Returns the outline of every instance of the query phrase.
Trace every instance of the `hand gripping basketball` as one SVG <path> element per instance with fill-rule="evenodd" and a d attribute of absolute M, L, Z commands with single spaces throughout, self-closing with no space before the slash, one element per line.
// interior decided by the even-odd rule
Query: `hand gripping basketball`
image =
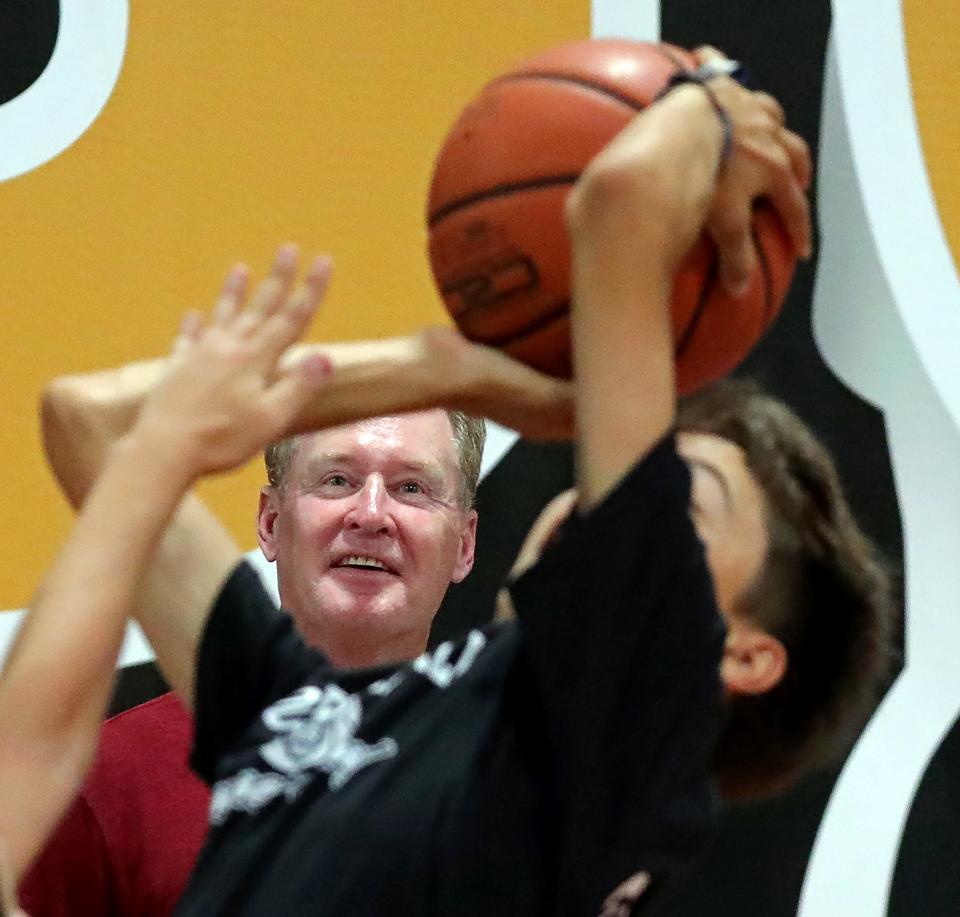
<path fill-rule="evenodd" d="M 550 49 L 490 82 L 459 116 L 437 158 L 428 203 L 429 251 L 434 275 L 448 310 L 466 337 L 498 348 L 541 371 L 566 378 L 571 372 L 569 329 L 570 257 L 564 218 L 564 200 L 585 166 L 641 111 L 652 103 L 674 73 L 696 69 L 698 57 L 674 46 L 611 39 L 575 42 Z M 731 371 L 756 344 L 778 313 L 796 265 L 794 246 L 775 210 L 761 201 L 748 216 L 747 229 L 757 255 L 753 261 L 720 259 L 715 241 L 706 233 L 692 249 L 675 277 L 672 306 L 678 387 L 683 394 Z M 723 282 L 747 264 L 744 290 L 734 297 Z"/>

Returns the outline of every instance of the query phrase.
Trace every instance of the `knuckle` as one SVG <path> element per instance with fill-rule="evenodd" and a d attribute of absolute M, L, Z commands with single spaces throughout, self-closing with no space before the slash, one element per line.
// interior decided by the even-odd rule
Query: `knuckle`
<path fill-rule="evenodd" d="M 781 126 L 786 120 L 785 112 L 780 102 L 773 96 L 765 92 L 758 92 L 754 95 L 763 106 L 771 117 L 775 119 Z"/>

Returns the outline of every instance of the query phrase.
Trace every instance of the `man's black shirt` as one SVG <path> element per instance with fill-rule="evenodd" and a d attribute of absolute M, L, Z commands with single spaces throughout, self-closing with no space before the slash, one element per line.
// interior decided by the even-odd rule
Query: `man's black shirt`
<path fill-rule="evenodd" d="M 510 588 L 518 619 L 440 646 L 409 664 L 361 670 L 335 670 L 322 654 L 305 647 L 286 614 L 275 612 L 252 569 L 241 564 L 223 589 L 206 628 L 198 662 L 194 769 L 213 786 L 210 837 L 178 912 L 183 915 L 510 915 L 597 915 L 612 888 L 640 870 L 663 882 L 702 847 L 714 817 L 709 761 L 720 718 L 719 665 L 723 634 L 703 553 L 688 516 L 689 476 L 669 440 L 658 446 L 592 513 L 568 523 L 561 538 Z"/>

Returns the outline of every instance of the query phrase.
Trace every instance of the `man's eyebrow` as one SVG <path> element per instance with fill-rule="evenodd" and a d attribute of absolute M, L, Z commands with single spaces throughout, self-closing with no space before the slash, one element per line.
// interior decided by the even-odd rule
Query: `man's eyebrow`
<path fill-rule="evenodd" d="M 350 452 L 326 452 L 312 455 L 307 461 L 305 471 L 308 475 L 331 466 L 344 466 L 348 468 L 355 466 L 357 460 Z M 395 469 L 403 473 L 413 473 L 425 476 L 433 481 L 440 482 L 444 480 L 443 470 L 437 463 L 425 460 L 406 459 L 396 462 Z"/>
<path fill-rule="evenodd" d="M 309 473 L 330 465 L 349 465 L 353 463 L 352 457 L 349 453 L 343 452 L 328 452 L 319 454 L 315 453 L 308 458 L 306 464 L 306 471 Z"/>
<path fill-rule="evenodd" d="M 700 468 L 713 477 L 720 487 L 723 495 L 725 505 L 728 510 L 732 508 L 733 504 L 733 497 L 728 480 L 718 467 L 712 463 L 696 457 L 687 457 L 686 460 L 689 465 Z"/>
<path fill-rule="evenodd" d="M 404 460 L 397 465 L 402 470 L 420 473 L 436 477 L 442 477 L 442 470 L 435 462 L 416 460 Z"/>

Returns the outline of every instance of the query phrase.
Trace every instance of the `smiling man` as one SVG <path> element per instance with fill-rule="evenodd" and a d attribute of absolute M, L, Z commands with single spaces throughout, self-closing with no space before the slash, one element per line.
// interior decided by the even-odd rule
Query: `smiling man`
<path fill-rule="evenodd" d="M 482 448 L 482 427 L 460 414 L 436 410 L 392 417 L 382 417 L 272 445 L 265 454 L 269 483 L 261 492 L 258 525 L 259 543 L 267 560 L 276 561 L 281 601 L 310 645 L 322 647 L 335 665 L 358 666 L 412 658 L 425 649 L 431 624 L 450 582 L 462 582 L 473 566 L 477 515 L 471 507 Z"/>

